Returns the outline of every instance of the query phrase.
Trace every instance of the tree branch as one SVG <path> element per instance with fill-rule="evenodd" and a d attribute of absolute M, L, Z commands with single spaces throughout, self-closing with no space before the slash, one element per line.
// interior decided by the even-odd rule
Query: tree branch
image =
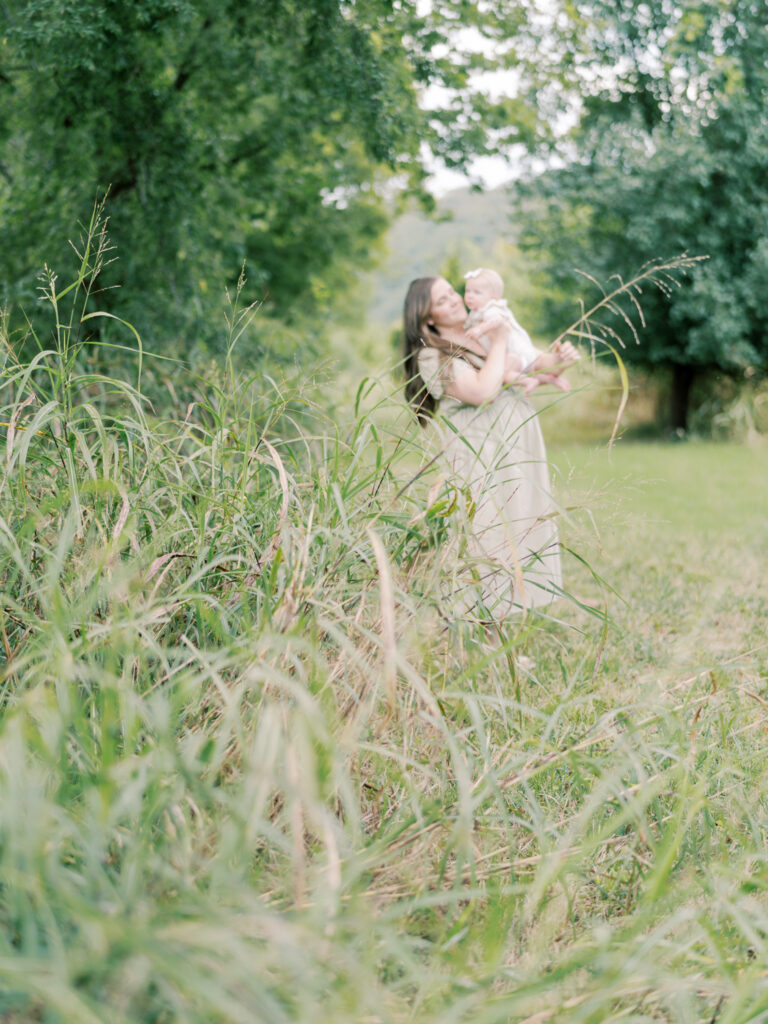
<path fill-rule="evenodd" d="M 209 16 L 203 22 L 179 67 L 173 85 L 174 91 L 181 91 L 195 70 L 196 66 L 194 58 L 200 38 L 213 24 L 213 18 Z"/>

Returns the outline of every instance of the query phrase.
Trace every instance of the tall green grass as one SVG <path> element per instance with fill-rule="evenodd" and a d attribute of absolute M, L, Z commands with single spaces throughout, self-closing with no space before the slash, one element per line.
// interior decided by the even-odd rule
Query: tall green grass
<path fill-rule="evenodd" d="M 181 386 L 169 377 L 164 406 L 149 403 L 139 375 L 132 383 L 88 371 L 86 329 L 96 319 L 89 288 L 105 249 L 86 245 L 73 287 L 45 278 L 54 338 L 25 361 L 16 338 L 3 337 L 0 565 L 3 583 L 0 761 L 0 1019 L 11 1022 L 447 1022 L 759 1021 L 768 1015 L 766 952 L 765 679 L 734 683 L 726 670 L 698 672 L 650 695 L 615 685 L 616 598 L 598 586 L 597 610 L 566 604 L 554 616 L 515 620 L 496 638 L 475 621 L 453 621 L 440 613 L 449 504 L 428 499 L 435 475 L 412 459 L 418 435 L 384 382 L 365 382 L 354 413 L 341 427 L 325 421 L 298 383 L 237 375 L 232 354 L 247 328 L 249 311 L 232 312 L 229 357 L 221 375 Z M 144 352 L 141 364 L 162 380 L 163 370 Z M 573 559 L 572 574 L 598 585 Z"/>

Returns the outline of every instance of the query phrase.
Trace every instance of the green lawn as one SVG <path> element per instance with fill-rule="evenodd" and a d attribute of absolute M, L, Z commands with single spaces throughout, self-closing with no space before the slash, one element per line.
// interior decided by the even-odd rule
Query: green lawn
<path fill-rule="evenodd" d="M 768 448 L 711 443 L 649 444 L 620 441 L 612 447 L 551 446 L 550 453 L 561 500 L 576 508 L 564 530 L 565 540 L 624 598 L 610 597 L 608 606 L 627 651 L 627 672 L 650 679 L 655 672 L 664 681 L 726 663 L 743 672 L 763 670 L 767 662 L 765 622 L 768 605 L 766 582 L 768 566 Z M 595 590 L 578 566 L 573 566 L 572 581 L 595 598 Z"/>

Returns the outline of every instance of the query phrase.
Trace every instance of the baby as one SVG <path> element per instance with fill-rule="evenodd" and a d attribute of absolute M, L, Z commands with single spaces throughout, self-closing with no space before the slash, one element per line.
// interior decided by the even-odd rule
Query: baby
<path fill-rule="evenodd" d="M 506 383 L 519 382 L 527 396 L 542 383 L 550 383 L 564 391 L 570 390 L 570 384 L 560 376 L 565 366 L 529 375 L 525 374 L 541 354 L 533 344 L 529 335 L 516 319 L 503 296 L 503 282 L 498 272 L 481 267 L 466 274 L 465 303 L 470 312 L 464 326 L 467 330 L 491 318 L 499 318 L 509 325 L 509 337 L 507 345 L 507 359 L 504 379 Z M 484 346 L 488 343 L 481 336 L 477 341 Z"/>

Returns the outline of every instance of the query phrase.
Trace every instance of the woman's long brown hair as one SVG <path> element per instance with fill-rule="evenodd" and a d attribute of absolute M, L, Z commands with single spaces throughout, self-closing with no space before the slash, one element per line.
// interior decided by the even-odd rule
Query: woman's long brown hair
<path fill-rule="evenodd" d="M 479 357 L 461 346 L 446 340 L 427 322 L 431 305 L 431 291 L 437 276 L 416 279 L 411 282 L 404 302 L 403 363 L 405 378 L 405 393 L 421 424 L 425 424 L 434 414 L 438 402 L 427 389 L 418 367 L 418 353 L 424 346 L 435 348 L 448 360 L 460 355 L 468 357 L 475 366 Z"/>

